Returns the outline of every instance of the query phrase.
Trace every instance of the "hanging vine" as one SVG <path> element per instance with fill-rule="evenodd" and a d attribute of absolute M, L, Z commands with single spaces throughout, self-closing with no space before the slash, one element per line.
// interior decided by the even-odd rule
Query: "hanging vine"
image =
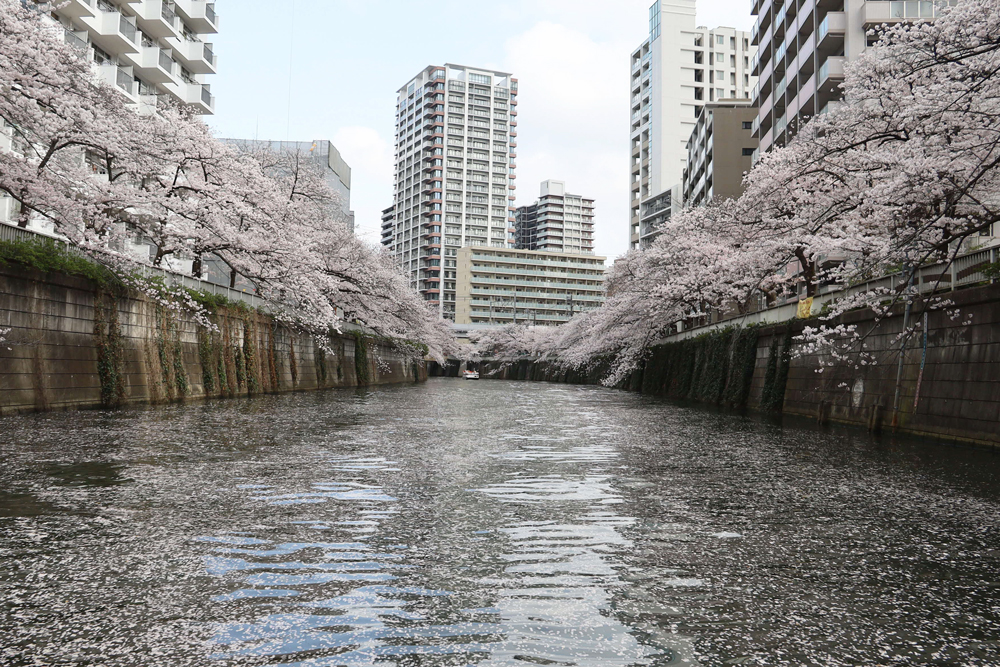
<path fill-rule="evenodd" d="M 94 308 L 94 333 L 96 340 L 98 363 L 97 362 L 101 393 L 101 406 L 108 408 L 120 407 L 125 399 L 124 343 L 119 320 L 117 298 L 101 290 L 95 297 Z"/>
<path fill-rule="evenodd" d="M 355 357 L 356 377 L 358 386 L 367 386 L 371 382 L 369 366 L 369 350 L 367 338 L 358 331 L 354 331 L 355 347 Z"/>

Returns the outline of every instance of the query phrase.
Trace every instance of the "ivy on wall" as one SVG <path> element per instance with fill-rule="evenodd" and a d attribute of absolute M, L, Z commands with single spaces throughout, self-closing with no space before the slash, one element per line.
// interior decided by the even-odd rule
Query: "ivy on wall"
<path fill-rule="evenodd" d="M 370 374 L 368 338 L 360 333 L 358 330 L 353 333 L 355 341 L 355 348 L 354 352 L 357 382 L 358 386 L 366 386 L 370 384 L 371 380 Z"/>
<path fill-rule="evenodd" d="M 739 407 L 746 405 L 756 364 L 756 350 L 758 333 L 755 327 L 738 328 L 729 327 L 691 339 L 658 345 L 651 349 L 641 373 L 640 390 L 645 393 Z"/>
<path fill-rule="evenodd" d="M 792 333 L 790 326 L 786 331 L 782 341 L 778 334 L 774 335 L 770 349 L 762 390 L 760 409 L 767 412 L 780 412 L 783 407 L 788 375 L 789 364 L 791 359 Z"/>
<path fill-rule="evenodd" d="M 94 305 L 94 334 L 96 341 L 98 364 L 98 371 L 101 393 L 101 406 L 108 408 L 121 407 L 125 397 L 124 342 L 119 320 L 117 298 L 102 290 L 96 294 Z"/>

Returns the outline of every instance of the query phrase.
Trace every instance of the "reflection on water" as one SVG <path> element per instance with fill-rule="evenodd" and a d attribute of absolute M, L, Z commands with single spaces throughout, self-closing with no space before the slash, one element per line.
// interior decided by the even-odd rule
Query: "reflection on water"
<path fill-rule="evenodd" d="M 122 412 L 9 418 L 0 446 L 0 664 L 401 666 L 880 665 L 1000 665 L 995 590 L 1000 577 L 996 462 L 990 453 L 906 443 L 880 443 L 855 434 L 802 431 L 593 388 L 441 379 L 424 386 L 383 389 L 366 394 L 331 392 Z"/>

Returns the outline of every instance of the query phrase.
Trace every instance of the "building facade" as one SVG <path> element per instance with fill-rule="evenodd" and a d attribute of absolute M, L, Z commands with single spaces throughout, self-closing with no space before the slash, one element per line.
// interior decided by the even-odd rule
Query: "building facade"
<path fill-rule="evenodd" d="M 217 72 L 217 59 L 212 44 L 204 40 L 218 31 L 219 20 L 214 3 L 200 0 L 69 0 L 56 5 L 52 15 L 63 27 L 67 43 L 78 47 L 95 63 L 100 77 L 118 89 L 129 101 L 141 110 L 155 109 L 157 98 L 163 97 L 192 107 L 202 114 L 212 114 L 216 104 L 206 77 Z"/>
<path fill-rule="evenodd" d="M 206 78 L 216 72 L 217 60 L 212 44 L 203 40 L 218 32 L 219 19 L 215 12 L 214 3 L 196 0 L 64 0 L 56 3 L 48 17 L 62 29 L 65 42 L 78 48 L 87 60 L 92 62 L 95 74 L 115 88 L 138 113 L 153 113 L 160 98 L 189 105 L 202 114 L 213 114 L 215 102 Z M 20 214 L 18 206 L 12 198 L 0 192 L 0 223 L 12 223 Z M 12 149 L 9 128 L 1 128 L 0 133 L 0 150 L 8 151 Z M 33 230 L 52 233 L 51 225 L 34 219 L 28 223 Z"/>
<path fill-rule="evenodd" d="M 567 322 L 574 315 L 600 307 L 604 300 L 604 257 L 588 255 L 479 246 L 459 248 L 457 255 L 457 304 L 455 321 L 457 325 L 483 325 L 526 324 L 555 326 Z"/>
<path fill-rule="evenodd" d="M 410 283 L 445 318 L 454 321 L 456 314 L 456 255 L 461 247 L 513 248 L 514 242 L 514 211 L 517 81 L 508 73 L 451 64 L 427 67 L 398 91 L 396 123 L 395 187 L 391 234 L 383 234 L 382 241 L 410 279 Z"/>
<path fill-rule="evenodd" d="M 538 250 L 582 254 L 592 254 L 594 241 L 594 200 L 567 193 L 564 181 L 547 180 L 541 183 L 539 199 L 532 205 L 517 207 L 515 218 L 515 240 L 517 249 Z"/>
<path fill-rule="evenodd" d="M 759 152 L 763 153 L 775 146 L 786 146 L 801 124 L 810 117 L 827 112 L 841 101 L 845 63 L 858 57 L 878 37 L 868 33 L 880 25 L 934 18 L 941 7 L 955 4 L 956 0 L 928 2 L 908 2 L 896 0 L 754 0 L 751 13 L 757 17 L 753 30 L 753 41 L 758 50 L 753 62 L 753 74 L 758 76 L 759 82 L 752 95 L 753 105 L 759 109 L 755 132 L 759 139 Z"/>
<path fill-rule="evenodd" d="M 231 139 L 220 140 L 232 144 L 243 150 L 251 150 L 262 147 L 275 153 L 286 153 L 297 154 L 308 159 L 322 175 L 325 182 L 337 196 L 337 209 L 331 212 L 331 217 L 342 220 L 353 233 L 355 224 L 355 215 L 351 207 L 351 168 L 342 157 L 337 148 L 329 140 L 315 140 L 307 142 Z"/>
<path fill-rule="evenodd" d="M 695 26 L 695 0 L 657 0 L 649 9 L 649 36 L 631 55 L 631 108 L 630 131 L 631 153 L 630 182 L 630 247 L 635 248 L 655 235 L 655 221 L 661 218 L 664 210 L 661 205 L 657 213 L 647 216 L 645 210 L 650 199 L 662 199 L 666 192 L 681 183 L 687 158 L 687 142 L 693 130 L 700 108 L 707 103 L 733 98 L 748 99 L 756 82 L 751 73 L 751 60 L 754 54 L 750 33 L 724 27 L 712 29 Z"/>
<path fill-rule="evenodd" d="M 745 100 L 735 100 L 707 104 L 702 108 L 688 144 L 688 158 L 683 180 L 684 188 L 684 206 L 697 206 L 707 204 L 715 198 L 738 198 L 743 192 L 743 177 L 752 168 L 752 161 L 759 142 L 752 133 L 758 110 Z"/>

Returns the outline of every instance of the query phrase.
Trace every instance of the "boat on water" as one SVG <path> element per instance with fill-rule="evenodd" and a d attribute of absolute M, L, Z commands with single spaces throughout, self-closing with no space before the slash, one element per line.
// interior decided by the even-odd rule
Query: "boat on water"
<path fill-rule="evenodd" d="M 479 374 L 477 371 L 469 370 L 464 371 L 463 376 L 466 379 L 472 379 L 479 380 Z"/>

